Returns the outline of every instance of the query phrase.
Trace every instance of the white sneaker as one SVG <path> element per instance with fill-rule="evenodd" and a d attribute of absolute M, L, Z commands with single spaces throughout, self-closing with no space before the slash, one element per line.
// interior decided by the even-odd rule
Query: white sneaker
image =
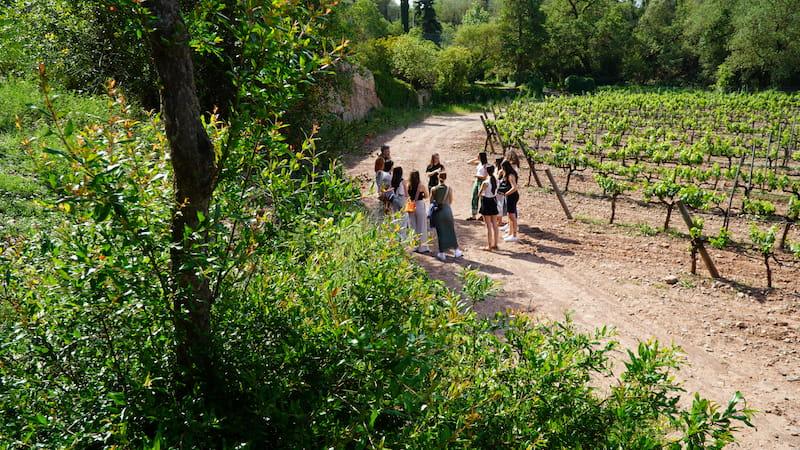
<path fill-rule="evenodd" d="M 507 224 L 499 228 L 500 230 L 504 232 L 508 232 L 509 230 L 509 225 Z"/>
<path fill-rule="evenodd" d="M 519 239 L 517 237 L 513 236 L 507 236 L 502 239 L 506 242 L 518 242 Z"/>
<path fill-rule="evenodd" d="M 459 258 L 463 256 L 463 252 L 459 249 L 456 249 L 454 253 L 454 257 L 457 258 Z"/>
<path fill-rule="evenodd" d="M 438 259 L 442 261 L 446 261 L 446 255 L 443 253 L 438 253 L 437 256 Z"/>

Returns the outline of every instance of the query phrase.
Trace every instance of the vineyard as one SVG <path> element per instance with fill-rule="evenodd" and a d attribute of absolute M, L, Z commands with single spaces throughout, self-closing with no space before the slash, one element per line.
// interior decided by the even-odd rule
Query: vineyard
<path fill-rule="evenodd" d="M 791 231 L 800 214 L 800 158 L 797 116 L 800 111 L 800 96 L 773 92 L 753 94 L 722 94 L 690 91 L 638 92 L 607 90 L 594 95 L 569 97 L 551 97 L 541 101 L 519 100 L 510 104 L 492 123 L 503 142 L 519 147 L 527 159 L 533 176 L 537 167 L 548 166 L 563 172 L 561 189 L 569 191 L 576 176 L 594 181 L 580 185 L 586 195 L 600 194 L 610 202 L 609 222 L 614 222 L 619 199 L 664 205 L 663 229 L 671 231 L 673 212 L 681 207 L 701 213 L 702 218 L 690 219 L 689 237 L 693 274 L 698 249 L 706 242 L 717 248 L 731 248 L 764 261 L 767 288 L 772 286 L 771 262 L 780 263 L 800 257 L 800 242 L 791 241 Z"/>

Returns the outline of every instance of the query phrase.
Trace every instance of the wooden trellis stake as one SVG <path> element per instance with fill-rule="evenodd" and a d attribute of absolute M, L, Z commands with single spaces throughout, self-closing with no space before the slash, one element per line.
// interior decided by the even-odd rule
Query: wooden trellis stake
<path fill-rule="evenodd" d="M 733 199 L 738 185 L 739 176 L 740 176 L 741 167 L 744 162 L 746 155 L 743 153 L 741 157 L 735 173 L 734 181 L 729 198 L 724 220 L 723 228 L 727 231 L 729 226 L 729 222 Z"/>
<path fill-rule="evenodd" d="M 484 128 L 487 135 L 484 145 L 484 153 L 487 149 L 487 146 L 491 146 L 492 152 L 493 154 L 496 153 L 492 138 L 494 134 L 493 130 L 488 125 L 484 116 L 485 115 L 481 115 L 480 117 Z"/>
<path fill-rule="evenodd" d="M 696 247 L 702 258 L 711 276 L 716 279 L 720 278 L 720 275 L 710 256 L 702 242 L 697 242 Z M 687 226 L 691 230 L 694 226 L 694 222 L 686 206 L 680 201 L 676 202 L 682 217 Z"/>
<path fill-rule="evenodd" d="M 557 185 L 555 180 L 549 168 L 545 168 L 545 172 L 561 205 L 563 210 L 564 210 L 565 214 L 568 219 L 572 220 L 573 218 L 560 190 Z"/>
<path fill-rule="evenodd" d="M 528 148 L 520 138 L 517 138 L 517 142 L 521 150 L 526 157 L 529 165 L 529 172 L 528 185 L 530 185 L 530 179 L 532 175 L 536 183 L 537 187 L 542 188 L 543 186 L 535 168 L 535 162 L 533 158 L 528 155 Z"/>

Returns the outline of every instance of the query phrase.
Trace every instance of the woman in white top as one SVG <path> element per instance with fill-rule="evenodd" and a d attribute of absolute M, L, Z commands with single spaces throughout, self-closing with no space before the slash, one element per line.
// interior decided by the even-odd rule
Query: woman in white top
<path fill-rule="evenodd" d="M 488 164 L 487 154 L 484 152 L 480 152 L 478 157 L 468 162 L 472 164 L 477 164 L 475 177 L 475 181 L 473 187 L 471 207 L 471 216 L 466 220 L 476 220 L 476 216 L 479 211 L 479 192 L 481 185 L 487 178 L 487 172 L 486 168 Z"/>
<path fill-rule="evenodd" d="M 498 249 L 499 231 L 499 218 L 496 197 L 498 186 L 497 178 L 494 176 L 495 166 L 487 166 L 487 179 L 481 185 L 480 190 L 481 202 L 480 213 L 482 214 L 487 230 L 488 246 L 484 249 L 489 251 Z"/>
<path fill-rule="evenodd" d="M 376 171 L 376 189 L 382 204 L 384 214 L 390 213 L 392 209 L 389 200 L 389 196 L 391 188 L 393 165 L 392 160 L 384 162 L 380 171 Z M 376 161 L 376 170 L 379 164 Z M 378 158 L 382 161 L 384 159 Z"/>

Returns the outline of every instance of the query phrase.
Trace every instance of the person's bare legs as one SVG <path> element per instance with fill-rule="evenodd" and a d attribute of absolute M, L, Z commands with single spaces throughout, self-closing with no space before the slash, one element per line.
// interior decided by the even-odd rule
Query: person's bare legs
<path fill-rule="evenodd" d="M 516 213 L 510 213 L 508 214 L 509 220 L 509 232 L 510 236 L 517 237 L 518 229 L 518 222 Z"/>
<path fill-rule="evenodd" d="M 494 245 L 493 246 L 494 249 L 498 249 L 499 235 L 500 235 L 499 226 L 500 217 L 496 215 L 491 217 L 491 219 L 493 230 Z"/>
<path fill-rule="evenodd" d="M 486 250 L 491 250 L 493 247 L 493 234 L 494 232 L 493 221 L 491 220 L 492 216 L 484 216 L 484 222 L 487 232 L 487 245 Z"/>

